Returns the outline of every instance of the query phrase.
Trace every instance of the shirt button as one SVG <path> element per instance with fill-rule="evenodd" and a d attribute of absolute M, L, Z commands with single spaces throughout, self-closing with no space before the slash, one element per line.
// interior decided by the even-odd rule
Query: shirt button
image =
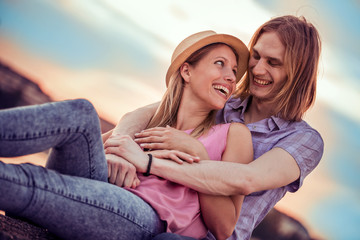
<path fill-rule="evenodd" d="M 256 129 L 256 126 L 252 126 L 253 129 Z"/>

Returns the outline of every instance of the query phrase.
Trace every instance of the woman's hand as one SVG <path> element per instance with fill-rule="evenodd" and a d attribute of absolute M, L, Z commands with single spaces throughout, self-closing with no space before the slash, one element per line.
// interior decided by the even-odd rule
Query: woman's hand
<path fill-rule="evenodd" d="M 167 126 L 168 127 L 158 127 L 147 129 L 139 133 L 135 133 L 135 141 L 142 147 L 147 149 L 156 150 L 177 150 L 194 156 L 198 156 L 206 152 L 201 142 L 191 136 L 183 131 Z"/>
<path fill-rule="evenodd" d="M 200 161 L 200 158 L 195 156 L 193 156 L 183 152 L 175 150 L 155 150 L 150 153 L 155 157 L 159 158 L 160 159 L 167 159 L 172 160 L 179 164 L 182 164 L 184 161 L 189 163 L 198 162 Z"/>
<path fill-rule="evenodd" d="M 105 150 L 105 154 L 112 154 L 124 159 L 132 164 L 136 167 L 137 172 L 142 172 L 140 173 L 146 172 L 148 161 L 148 157 L 142 150 L 137 143 L 135 143 L 131 137 L 127 135 L 114 135 L 106 141 L 104 145 Z"/>

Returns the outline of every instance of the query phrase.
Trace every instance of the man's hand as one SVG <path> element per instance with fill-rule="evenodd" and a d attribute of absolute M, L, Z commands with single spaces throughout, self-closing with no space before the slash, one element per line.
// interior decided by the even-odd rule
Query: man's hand
<path fill-rule="evenodd" d="M 108 167 L 108 177 L 109 182 L 116 185 L 120 187 L 127 187 L 136 188 L 140 184 L 140 180 L 138 179 L 135 166 L 121 157 L 113 154 L 106 154 L 106 158 Z M 103 135 L 103 139 L 105 140 L 104 144 L 104 148 L 106 151 L 106 146 L 109 145 L 108 141 L 112 141 L 112 146 L 120 146 L 121 142 L 116 140 L 118 135 L 111 131 Z"/>
<path fill-rule="evenodd" d="M 106 141 L 104 145 L 105 154 L 112 154 L 122 158 L 131 163 L 136 167 L 136 171 L 142 173 L 146 172 L 148 163 L 148 157 L 139 146 L 130 136 L 126 135 L 114 135 Z"/>
<path fill-rule="evenodd" d="M 109 182 L 116 185 L 120 187 L 128 187 L 135 188 L 140 184 L 140 180 L 138 179 L 135 166 L 124 159 L 120 157 L 113 154 L 106 154 L 107 163 L 108 167 L 108 174 Z"/>

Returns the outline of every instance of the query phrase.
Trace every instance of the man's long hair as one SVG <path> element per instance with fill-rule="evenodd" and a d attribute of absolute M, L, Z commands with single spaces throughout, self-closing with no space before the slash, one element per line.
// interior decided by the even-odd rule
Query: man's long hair
<path fill-rule="evenodd" d="M 268 32 L 275 32 L 278 36 L 285 47 L 285 53 L 284 62 L 287 75 L 287 79 L 277 95 L 272 101 L 277 104 L 273 114 L 286 120 L 295 121 L 300 121 L 307 110 L 311 107 L 315 100 L 319 58 L 320 58 L 321 44 L 320 38 L 317 29 L 310 23 L 308 23 L 304 17 L 287 16 L 283 16 L 272 19 L 261 26 L 254 34 L 249 44 L 250 54 L 252 56 L 252 49 L 262 34 Z M 250 95 L 249 88 L 250 82 L 248 72 L 242 80 L 236 92 L 235 96 L 244 99 Z"/>

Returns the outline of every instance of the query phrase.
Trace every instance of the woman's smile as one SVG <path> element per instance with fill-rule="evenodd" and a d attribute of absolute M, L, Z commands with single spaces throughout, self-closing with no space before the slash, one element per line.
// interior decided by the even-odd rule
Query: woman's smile
<path fill-rule="evenodd" d="M 231 93 L 232 93 L 232 88 L 230 86 L 226 86 L 221 84 L 213 84 L 213 87 L 218 94 L 226 99 L 228 99 L 229 98 Z"/>

